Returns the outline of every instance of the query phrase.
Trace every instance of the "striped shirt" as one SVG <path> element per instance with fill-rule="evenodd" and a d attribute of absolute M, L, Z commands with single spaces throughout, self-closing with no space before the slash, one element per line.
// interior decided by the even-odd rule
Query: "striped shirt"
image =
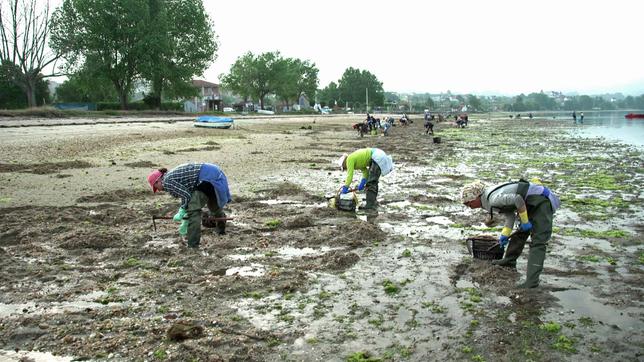
<path fill-rule="evenodd" d="M 164 190 L 173 196 L 181 199 L 181 207 L 187 209 L 188 203 L 190 202 L 191 196 L 199 182 L 199 179 L 202 163 L 193 163 L 189 164 L 182 164 L 167 172 L 164 176 L 162 182 Z"/>

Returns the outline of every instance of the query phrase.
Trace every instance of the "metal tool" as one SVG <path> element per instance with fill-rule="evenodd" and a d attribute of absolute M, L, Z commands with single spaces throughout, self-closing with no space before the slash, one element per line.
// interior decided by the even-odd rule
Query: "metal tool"
<path fill-rule="evenodd" d="M 519 231 L 520 230 L 515 230 L 515 231 L 511 233 L 508 237 L 510 239 L 512 239 Z M 488 248 L 487 251 L 491 251 L 494 247 L 499 246 L 500 246 L 500 243 L 498 241 L 497 243 Z M 503 249 L 505 249 L 504 247 Z"/>

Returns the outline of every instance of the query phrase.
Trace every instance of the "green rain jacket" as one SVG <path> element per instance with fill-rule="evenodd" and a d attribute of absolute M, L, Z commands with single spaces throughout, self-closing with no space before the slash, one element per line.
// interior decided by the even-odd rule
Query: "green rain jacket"
<path fill-rule="evenodd" d="M 368 169 L 372 159 L 372 148 L 363 148 L 355 151 L 348 156 L 346 160 L 347 173 L 347 177 L 345 181 L 345 186 L 349 187 L 353 179 L 353 174 L 355 169 L 360 170 L 362 174 L 362 178 L 368 178 L 369 174 Z"/>

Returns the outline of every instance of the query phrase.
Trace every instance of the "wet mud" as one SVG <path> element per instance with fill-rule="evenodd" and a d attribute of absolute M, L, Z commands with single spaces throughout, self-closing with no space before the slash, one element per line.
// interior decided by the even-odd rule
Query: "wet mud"
<path fill-rule="evenodd" d="M 360 136 L 350 127 L 357 119 L 329 118 L 242 124 L 231 130 L 192 129 L 188 124 L 99 125 L 82 139 L 76 137 L 84 128 L 56 127 L 49 138 L 30 137 L 39 127 L 27 127 L 0 144 L 0 359 L 49 358 L 98 360 L 307 361 L 425 360 L 528 361 L 606 361 L 641 360 L 643 351 L 644 249 L 642 239 L 643 193 L 642 150 L 605 140 L 580 138 L 572 126 L 548 120 L 512 121 L 473 116 L 465 129 L 441 122 L 433 128 L 441 143 L 424 134 L 422 121 L 392 128 L 387 136 Z M 537 176 L 562 197 L 562 207 L 555 215 L 554 228 L 539 289 L 519 290 L 514 287 L 525 275 L 528 245 L 515 268 L 497 267 L 468 255 L 466 238 L 500 233 L 500 220 L 486 224 L 486 213 L 465 208 L 459 203 L 459 187 L 475 178 L 492 183 Z M 148 171 L 194 160 L 219 163 L 229 178 L 234 201 L 225 210 L 231 218 L 224 236 L 204 227 L 200 249 L 187 249 L 172 220 L 156 220 L 156 232 L 152 224 L 152 215 L 173 215 L 179 202 L 163 194 L 153 194 L 144 181 Z M 339 188 L 345 176 L 332 163 L 340 154 L 362 147 L 378 147 L 394 157 L 395 171 L 381 179 L 377 213 L 348 213 L 329 208 L 327 197 Z M 26 149 L 49 150 L 46 158 L 22 152 Z"/>

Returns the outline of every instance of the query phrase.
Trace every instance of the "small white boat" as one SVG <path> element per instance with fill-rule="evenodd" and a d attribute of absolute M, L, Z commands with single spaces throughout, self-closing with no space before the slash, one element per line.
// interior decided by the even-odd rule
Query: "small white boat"
<path fill-rule="evenodd" d="M 196 127 L 215 128 L 227 129 L 233 126 L 234 122 L 232 118 L 215 116 L 204 115 L 197 117 L 197 119 L 192 126 Z"/>

